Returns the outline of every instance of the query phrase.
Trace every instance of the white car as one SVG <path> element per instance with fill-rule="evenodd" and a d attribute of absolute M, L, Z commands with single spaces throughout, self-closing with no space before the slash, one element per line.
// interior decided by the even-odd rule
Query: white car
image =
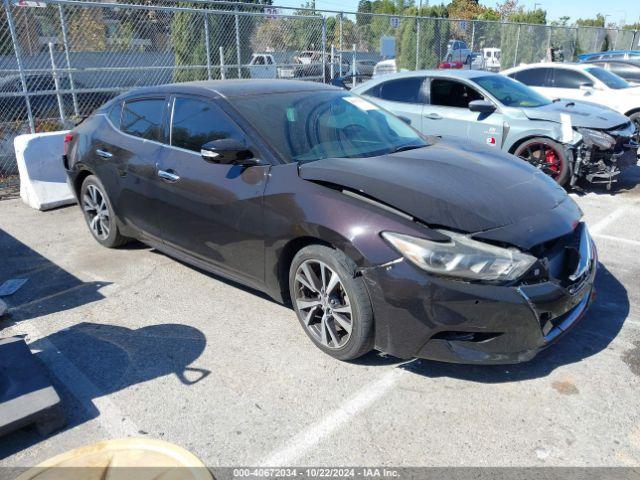
<path fill-rule="evenodd" d="M 471 63 L 472 57 L 472 52 L 464 41 L 460 40 L 449 40 L 447 47 L 447 52 L 443 60 L 447 62 L 459 62 L 465 64 Z"/>
<path fill-rule="evenodd" d="M 634 139 L 637 143 L 640 139 L 640 86 L 633 85 L 615 74 L 600 67 L 590 64 L 550 63 L 541 63 L 520 66 L 503 71 L 502 73 L 531 87 L 535 90 L 551 99 L 559 98 L 580 100 L 598 104 L 611 108 L 628 117 L 636 126 L 636 134 Z"/>
<path fill-rule="evenodd" d="M 500 70 L 501 66 L 500 60 L 501 54 L 501 48 L 483 48 L 482 51 L 485 64 L 485 68 L 490 71 L 497 72 Z"/>
<path fill-rule="evenodd" d="M 376 64 L 373 70 L 373 77 L 377 77 L 383 75 L 395 73 L 397 72 L 397 67 L 395 59 L 389 59 L 380 61 Z"/>

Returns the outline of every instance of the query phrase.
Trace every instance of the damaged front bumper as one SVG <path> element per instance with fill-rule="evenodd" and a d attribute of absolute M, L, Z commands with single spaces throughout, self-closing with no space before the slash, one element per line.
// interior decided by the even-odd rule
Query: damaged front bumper
<path fill-rule="evenodd" d="M 568 285 L 554 280 L 529 285 L 511 286 L 488 285 L 434 277 L 405 260 L 400 260 L 380 266 L 361 270 L 373 305 L 375 323 L 375 345 L 377 349 L 400 358 L 422 358 L 447 362 L 473 364 L 507 364 L 528 361 L 540 351 L 556 341 L 582 317 L 594 297 L 593 285 L 596 272 L 597 260 L 594 249 L 588 268 L 577 282 Z"/>

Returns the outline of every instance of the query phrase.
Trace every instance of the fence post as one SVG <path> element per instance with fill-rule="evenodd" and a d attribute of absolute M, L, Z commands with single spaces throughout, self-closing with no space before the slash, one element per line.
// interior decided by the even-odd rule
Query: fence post
<path fill-rule="evenodd" d="M 68 74 L 70 87 L 72 91 L 72 98 L 73 102 L 74 114 L 76 117 L 80 117 L 77 96 L 75 89 L 75 85 L 73 75 L 71 71 L 71 66 L 69 50 L 68 37 L 66 22 L 62 5 L 58 5 L 61 27 L 63 43 Z"/>
<path fill-rule="evenodd" d="M 472 52 L 474 51 L 475 41 L 475 21 L 472 20 L 472 31 L 471 42 L 471 46 L 470 48 Z"/>
<path fill-rule="evenodd" d="M 221 79 L 224 80 L 226 79 L 226 70 L 224 58 L 224 50 L 223 46 L 219 47 L 220 67 L 220 71 Z"/>
<path fill-rule="evenodd" d="M 342 77 L 343 75 L 342 66 L 343 56 L 343 14 L 341 11 L 338 15 L 339 25 L 339 66 L 338 68 L 339 72 L 339 76 Z"/>
<path fill-rule="evenodd" d="M 331 47 L 330 64 L 330 76 L 331 80 L 333 80 L 335 76 L 335 47 L 333 43 L 332 43 Z"/>
<path fill-rule="evenodd" d="M 548 42 L 547 48 L 547 52 L 550 52 L 551 46 L 552 28 L 553 27 L 546 27 L 549 29 Z M 550 61 L 554 62 L 553 61 L 553 56 L 551 53 L 551 57 Z"/>
<path fill-rule="evenodd" d="M 518 24 L 518 29 L 516 43 L 515 50 L 513 67 L 517 66 L 518 51 L 519 45 L 520 36 L 522 24 Z"/>
<path fill-rule="evenodd" d="M 322 53 L 322 79 L 323 83 L 326 83 L 326 57 L 327 49 L 326 22 L 326 18 L 322 16 L 322 49 L 321 47 Z"/>
<path fill-rule="evenodd" d="M 415 69 L 418 70 L 420 69 L 420 17 L 416 15 L 416 56 Z"/>
<path fill-rule="evenodd" d="M 208 19 L 208 15 L 206 12 L 204 15 L 204 28 L 205 38 L 206 56 L 207 74 L 208 80 L 212 80 L 211 71 L 211 61 L 210 40 L 210 36 Z"/>
<path fill-rule="evenodd" d="M 66 125 L 66 121 L 64 111 L 64 106 L 62 96 L 60 93 L 60 86 L 54 55 L 53 43 L 49 41 L 48 46 L 53 78 L 55 87 L 59 113 L 61 123 L 64 128 Z"/>
<path fill-rule="evenodd" d="M 235 17 L 235 32 L 236 50 L 236 54 L 237 68 L 238 78 L 241 79 L 242 77 L 242 73 L 240 45 L 239 24 L 238 8 L 237 6 L 233 8 L 236 12 Z"/>
<path fill-rule="evenodd" d="M 352 80 L 352 87 L 353 89 L 356 85 L 356 52 L 357 52 L 356 48 L 356 44 L 353 44 L 352 63 L 351 62 Z"/>
<path fill-rule="evenodd" d="M 9 0 L 3 0 L 3 2 L 6 13 L 10 33 L 14 48 L 22 89 L 25 99 L 27 110 L 28 120 L 31 133 L 35 133 L 35 125 L 31 107 L 30 96 L 29 98 L 21 57 L 21 53 L 9 4 Z"/>

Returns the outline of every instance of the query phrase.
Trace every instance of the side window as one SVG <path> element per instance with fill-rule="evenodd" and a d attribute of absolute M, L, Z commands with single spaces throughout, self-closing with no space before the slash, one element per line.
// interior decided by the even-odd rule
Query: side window
<path fill-rule="evenodd" d="M 227 138 L 243 139 L 244 135 L 240 129 L 235 125 L 219 107 L 210 102 L 193 98 L 177 97 L 174 102 L 171 131 L 171 145 L 177 147 L 199 152 L 205 143 L 215 140 Z"/>
<path fill-rule="evenodd" d="M 407 77 L 388 81 L 380 84 L 366 92 L 366 94 L 378 97 L 384 100 L 407 103 L 423 103 L 421 92 L 422 87 L 424 83 L 424 77 Z"/>
<path fill-rule="evenodd" d="M 158 141 L 161 139 L 162 121 L 162 116 L 165 103 L 165 98 L 136 100 L 125 102 L 122 113 L 121 120 L 121 130 L 127 133 L 141 138 Z"/>
<path fill-rule="evenodd" d="M 113 124 L 116 128 L 120 129 L 121 116 L 122 112 L 122 102 L 118 102 L 112 106 L 108 114 L 108 117 Z"/>
<path fill-rule="evenodd" d="M 254 65 L 263 65 L 265 64 L 264 57 L 262 56 L 258 56 L 255 58 Z"/>
<path fill-rule="evenodd" d="M 268 65 L 272 65 L 273 63 L 272 57 L 271 56 L 267 56 L 269 57 L 266 57 L 267 63 Z"/>
<path fill-rule="evenodd" d="M 510 75 L 513 78 L 529 86 L 549 87 L 549 68 L 532 68 L 530 69 L 524 70 L 516 72 Z"/>
<path fill-rule="evenodd" d="M 587 77 L 581 73 L 576 71 L 565 69 L 560 68 L 558 69 L 554 69 L 554 87 L 557 88 L 578 89 L 582 83 L 594 83 Z"/>
<path fill-rule="evenodd" d="M 451 107 L 462 108 L 467 108 L 471 101 L 485 99 L 482 95 L 472 88 L 462 83 L 456 81 L 443 79 L 433 79 L 431 82 L 431 105 Z"/>

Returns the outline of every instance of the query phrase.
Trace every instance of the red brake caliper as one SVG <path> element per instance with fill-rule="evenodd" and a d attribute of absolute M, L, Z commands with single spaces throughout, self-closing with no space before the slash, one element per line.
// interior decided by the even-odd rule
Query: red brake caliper
<path fill-rule="evenodd" d="M 557 155 L 555 151 L 553 150 L 547 150 L 546 152 L 546 156 L 545 160 L 548 165 L 550 170 L 551 170 L 555 173 L 559 172 L 560 168 L 559 167 L 559 160 Z"/>

